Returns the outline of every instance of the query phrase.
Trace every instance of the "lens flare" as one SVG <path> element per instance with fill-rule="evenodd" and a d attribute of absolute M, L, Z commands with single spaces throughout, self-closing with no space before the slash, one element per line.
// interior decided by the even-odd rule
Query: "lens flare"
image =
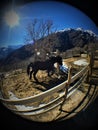
<path fill-rule="evenodd" d="M 7 25 L 12 28 L 13 27 L 19 25 L 19 19 L 20 19 L 18 14 L 13 10 L 6 12 L 4 16 L 4 20 Z"/>

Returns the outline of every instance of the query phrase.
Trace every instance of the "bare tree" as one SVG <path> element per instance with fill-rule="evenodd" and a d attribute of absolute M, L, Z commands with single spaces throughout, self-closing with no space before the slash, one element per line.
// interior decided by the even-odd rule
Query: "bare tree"
<path fill-rule="evenodd" d="M 44 38 L 44 37 L 49 35 L 55 31 L 57 29 L 54 28 L 53 21 L 51 20 L 35 19 L 33 21 L 27 25 L 27 31 L 28 35 L 27 36 L 27 40 L 31 41 L 32 39 L 34 43 L 35 42 L 39 39 Z"/>
<path fill-rule="evenodd" d="M 35 51 L 34 55 L 35 59 L 42 57 L 44 59 L 45 59 L 47 54 L 50 54 L 51 50 L 51 34 L 56 31 L 56 27 L 54 25 L 52 20 L 35 19 L 34 19 L 32 22 L 27 25 L 27 33 L 28 33 L 26 41 L 28 42 L 29 41 L 33 41 L 35 43 L 34 46 L 34 51 Z M 40 44 L 39 42 L 40 39 L 43 44 Z M 39 44 L 37 44 L 38 42 Z"/>

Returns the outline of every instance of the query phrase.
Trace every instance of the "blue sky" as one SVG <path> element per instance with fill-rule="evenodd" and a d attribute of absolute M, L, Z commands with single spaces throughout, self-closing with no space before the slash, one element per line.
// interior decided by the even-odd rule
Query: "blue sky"
<path fill-rule="evenodd" d="M 50 19 L 52 20 L 55 26 L 59 30 L 61 30 L 67 28 L 78 28 L 80 27 L 84 29 L 85 30 L 90 30 L 94 32 L 94 33 L 98 35 L 98 29 L 92 20 L 86 15 L 82 12 L 78 10 L 78 9 L 74 7 L 69 5 L 62 2 L 44 1 L 45 2 L 34 2 L 27 4 L 26 4 L 22 6 L 15 7 L 15 5 L 8 7 L 9 8 L 4 9 L 1 17 L 2 23 L 0 34 L 0 46 L 16 45 L 20 44 L 24 44 L 27 33 L 26 27 L 33 19 L 38 18 L 36 19 L 41 19 L 45 20 Z M 12 8 L 17 14 L 19 18 L 18 24 L 12 27 L 11 27 L 8 25 L 6 23 L 4 19 L 5 14 L 11 10 Z"/>

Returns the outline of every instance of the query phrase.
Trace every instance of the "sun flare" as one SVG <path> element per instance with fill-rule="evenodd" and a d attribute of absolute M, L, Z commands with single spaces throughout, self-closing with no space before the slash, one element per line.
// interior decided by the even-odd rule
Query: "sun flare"
<path fill-rule="evenodd" d="M 13 27 L 19 25 L 19 21 L 20 19 L 18 14 L 13 10 L 6 12 L 4 16 L 4 20 L 7 25 L 12 28 Z"/>

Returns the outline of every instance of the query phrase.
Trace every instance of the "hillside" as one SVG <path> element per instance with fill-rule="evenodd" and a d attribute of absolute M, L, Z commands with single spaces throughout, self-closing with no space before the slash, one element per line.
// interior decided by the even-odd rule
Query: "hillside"
<path fill-rule="evenodd" d="M 70 51 L 71 49 L 74 53 L 77 49 L 79 53 L 82 53 L 87 50 L 92 48 L 91 46 L 96 43 L 98 43 L 98 36 L 93 33 L 93 32 L 88 30 L 84 30 L 80 28 L 76 28 L 78 29 L 69 29 L 61 30 L 52 34 L 49 36 L 44 38 L 37 41 L 33 44 L 29 44 L 25 45 L 18 49 L 12 52 L 2 61 L 1 60 L 0 66 L 1 70 L 6 71 L 13 69 L 22 68 L 24 67 L 25 68 L 30 61 L 39 60 L 43 60 L 49 57 L 47 56 L 53 54 L 50 52 L 55 52 L 57 48 L 65 59 L 66 57 L 67 59 L 68 54 L 69 56 L 71 52 Z"/>
<path fill-rule="evenodd" d="M 8 45 L 10 46 L 0 47 L 0 60 L 1 60 L 7 57 L 9 54 L 17 49 L 20 49 L 18 48 L 22 47 L 22 45 Z"/>

